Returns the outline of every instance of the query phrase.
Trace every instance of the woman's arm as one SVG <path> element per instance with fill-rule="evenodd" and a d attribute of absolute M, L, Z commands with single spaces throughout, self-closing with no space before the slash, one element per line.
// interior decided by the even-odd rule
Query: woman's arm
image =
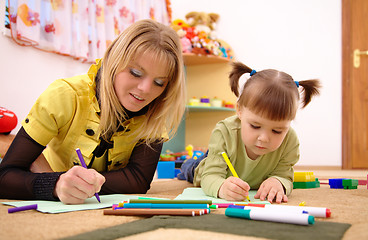
<path fill-rule="evenodd" d="M 53 195 L 55 184 L 61 173 L 32 173 L 30 170 L 31 166 L 37 158 L 41 155 L 45 147 L 39 144 L 28 135 L 22 127 L 15 137 L 6 154 L 0 166 L 0 198 L 17 199 L 28 199 L 51 200 L 57 200 Z"/>
<path fill-rule="evenodd" d="M 106 179 L 106 181 L 102 187 L 100 194 L 127 193 L 146 193 L 150 189 L 150 185 L 152 181 L 157 165 L 162 148 L 162 142 L 156 142 L 152 144 L 150 148 L 147 144 L 141 144 L 134 148 L 128 164 L 127 166 L 119 170 L 101 173 Z"/>

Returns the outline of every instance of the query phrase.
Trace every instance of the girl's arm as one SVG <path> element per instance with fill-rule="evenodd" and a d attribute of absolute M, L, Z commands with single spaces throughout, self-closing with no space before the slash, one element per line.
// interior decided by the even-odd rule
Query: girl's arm
<path fill-rule="evenodd" d="M 145 144 L 141 144 L 135 147 L 130 158 L 129 162 L 126 167 L 118 170 L 100 173 L 106 178 L 106 181 L 102 187 L 100 194 L 127 193 L 125 194 L 134 193 L 146 193 L 150 189 L 150 185 L 154 176 L 159 158 L 162 148 L 162 143 L 158 141 L 150 145 L 151 147 Z"/>
<path fill-rule="evenodd" d="M 22 127 L 16 135 L 5 156 L 0 166 L 0 198 L 21 199 L 57 200 L 53 195 L 53 191 L 56 183 L 61 173 L 32 173 L 30 170 L 32 164 L 42 153 L 45 147 L 39 144 L 28 135 Z"/>

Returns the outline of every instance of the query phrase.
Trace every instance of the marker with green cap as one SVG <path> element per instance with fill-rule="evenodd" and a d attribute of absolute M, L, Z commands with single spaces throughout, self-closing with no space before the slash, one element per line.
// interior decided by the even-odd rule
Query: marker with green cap
<path fill-rule="evenodd" d="M 263 208 L 246 209 L 234 208 L 229 207 L 225 211 L 225 215 L 229 217 L 233 217 L 242 218 L 253 220 L 267 221 L 285 223 L 301 225 L 313 225 L 315 221 L 314 217 L 308 214 L 293 213 L 289 212 L 270 210 Z"/>

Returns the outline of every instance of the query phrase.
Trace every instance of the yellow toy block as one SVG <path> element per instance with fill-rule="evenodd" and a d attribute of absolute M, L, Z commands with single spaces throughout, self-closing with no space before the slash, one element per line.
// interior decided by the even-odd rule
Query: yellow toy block
<path fill-rule="evenodd" d="M 294 182 L 313 182 L 315 181 L 315 177 L 313 172 L 294 172 Z"/>

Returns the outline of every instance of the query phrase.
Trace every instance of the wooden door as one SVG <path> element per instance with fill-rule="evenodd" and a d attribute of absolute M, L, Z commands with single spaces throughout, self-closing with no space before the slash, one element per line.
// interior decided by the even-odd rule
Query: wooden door
<path fill-rule="evenodd" d="M 342 0 L 342 92 L 342 167 L 345 169 L 368 169 L 368 53 L 368 38 L 368 0 Z M 354 51 L 361 51 L 362 55 L 359 55 L 360 65 L 355 67 L 353 62 L 359 59 L 354 57 Z"/>

